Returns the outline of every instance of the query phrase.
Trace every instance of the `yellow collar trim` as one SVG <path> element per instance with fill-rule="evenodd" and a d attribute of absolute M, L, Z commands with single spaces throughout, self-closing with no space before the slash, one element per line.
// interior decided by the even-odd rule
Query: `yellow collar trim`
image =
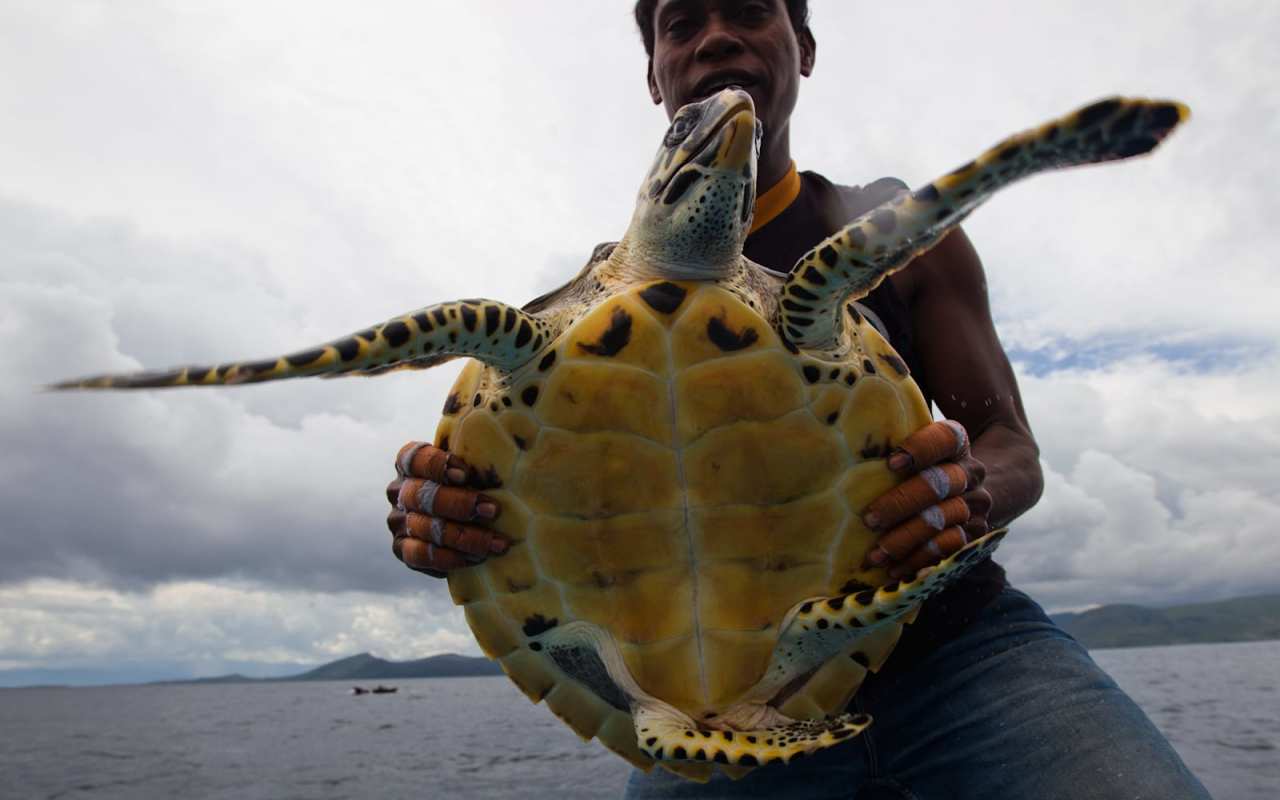
<path fill-rule="evenodd" d="M 774 219 L 789 207 L 799 194 L 801 185 L 795 162 L 792 161 L 788 172 L 779 182 L 757 198 L 754 205 L 754 216 L 748 234 L 754 233 Z"/>

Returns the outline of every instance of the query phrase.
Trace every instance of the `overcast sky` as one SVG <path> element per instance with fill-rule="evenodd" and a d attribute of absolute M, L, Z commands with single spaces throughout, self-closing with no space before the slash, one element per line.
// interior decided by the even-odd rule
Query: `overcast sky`
<path fill-rule="evenodd" d="M 521 302 L 568 279 L 597 243 L 623 233 L 640 179 L 667 121 L 644 89 L 644 56 L 626 2 L 519 2 L 203 3 L 11 0 L 0 5 L 0 443 L 0 672 L 0 685 L 47 676 L 131 677 L 283 669 L 367 650 L 392 659 L 477 650 L 441 584 L 407 571 L 390 556 L 382 491 L 403 441 L 430 437 L 456 366 L 367 380 L 297 382 L 219 391 L 90 395 L 41 395 L 33 386 L 82 373 L 276 354 L 336 336 L 430 302 L 476 295 Z M 1280 136 L 1280 4 L 1270 2 L 932 0 L 894 4 L 812 0 L 818 59 L 791 126 L 797 164 L 849 184 L 895 174 L 916 185 L 948 171 L 1004 136 L 1112 92 L 1177 98 L 1191 104 L 1194 119 L 1150 160 L 1038 178 L 995 199 L 966 223 L 987 268 L 994 315 L 1017 369 L 1046 470 L 1046 494 L 1000 550 L 1013 581 L 1053 610 L 1110 602 L 1173 603 L 1280 590 L 1280 390 L 1277 173 Z"/>

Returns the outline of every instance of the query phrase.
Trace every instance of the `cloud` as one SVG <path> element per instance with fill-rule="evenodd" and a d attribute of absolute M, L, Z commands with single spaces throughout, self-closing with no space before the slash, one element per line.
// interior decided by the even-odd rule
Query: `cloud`
<path fill-rule="evenodd" d="M 1280 540 L 1273 534 L 1280 522 L 1280 495 L 1273 479 L 1280 469 L 1280 413 L 1271 401 L 1280 389 L 1280 357 L 1273 355 L 1253 363 L 1212 371 L 1187 371 L 1182 364 L 1139 357 L 1091 370 L 1066 370 L 1044 375 L 1020 375 L 1023 393 L 1042 451 L 1047 487 L 1040 503 L 1016 523 L 1003 556 L 1012 578 L 1054 608 L 1106 602 L 1168 603 L 1215 599 L 1276 590 L 1280 584 L 1273 570 L 1280 557 Z"/>
<path fill-rule="evenodd" d="M 385 659 L 404 660 L 445 652 L 478 653 L 459 612 L 423 591 L 391 595 L 381 592 L 313 592 L 261 587 L 234 581 L 174 581 L 143 592 L 127 592 L 99 585 L 43 579 L 0 587 L 0 607 L 7 609 L 0 627 L 0 671 L 33 673 L 53 666 L 66 671 L 101 669 L 105 663 L 141 671 L 154 662 L 181 664 L 187 677 L 214 675 L 246 668 L 258 670 L 257 674 L 286 672 L 368 650 Z"/>

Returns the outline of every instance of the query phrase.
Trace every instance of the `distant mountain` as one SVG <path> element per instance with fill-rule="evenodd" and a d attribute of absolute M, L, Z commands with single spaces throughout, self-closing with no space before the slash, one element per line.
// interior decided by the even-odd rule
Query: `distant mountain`
<path fill-rule="evenodd" d="M 336 680 L 373 680 L 501 675 L 502 671 L 497 663 L 481 657 L 470 657 L 453 654 L 444 654 L 421 659 L 399 662 L 377 658 L 366 652 L 329 663 L 300 674 L 273 679 L 287 681 Z"/>
<path fill-rule="evenodd" d="M 1239 642 L 1280 639 L 1280 593 L 1206 603 L 1157 608 L 1123 604 L 1107 605 L 1084 612 L 1053 615 L 1054 621 L 1088 648 L 1096 649 L 1202 643 Z"/>

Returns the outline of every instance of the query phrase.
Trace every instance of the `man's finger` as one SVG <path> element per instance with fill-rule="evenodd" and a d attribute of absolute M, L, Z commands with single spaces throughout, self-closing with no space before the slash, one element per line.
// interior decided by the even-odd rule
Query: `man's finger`
<path fill-rule="evenodd" d="M 864 569 L 893 561 L 901 561 L 935 538 L 941 531 L 967 522 L 970 516 L 970 509 L 961 497 L 952 497 L 930 507 L 896 527 L 878 540 L 876 547 L 871 550 L 863 565 Z"/>
<path fill-rule="evenodd" d="M 399 546 L 398 556 L 406 566 L 422 571 L 443 573 L 472 565 L 472 562 L 461 553 L 410 537 L 405 537 L 397 540 L 393 547 Z"/>
<path fill-rule="evenodd" d="M 449 520 L 467 522 L 478 520 L 487 521 L 497 518 L 498 506 L 492 499 L 476 491 L 452 486 L 444 486 L 432 481 L 407 478 L 399 485 L 395 505 L 408 511 L 442 517 Z"/>
<path fill-rule="evenodd" d="M 462 461 L 448 452 L 425 442 L 409 442 L 401 448 L 396 459 L 397 473 L 403 477 L 420 478 L 447 485 L 460 485 L 466 483 L 467 471 Z"/>
<path fill-rule="evenodd" d="M 893 567 L 889 572 L 890 577 L 897 579 L 908 578 L 915 575 L 920 569 L 935 565 L 961 549 L 968 543 L 969 539 L 961 528 L 957 526 L 947 528 L 910 554 L 902 563 Z"/>
<path fill-rule="evenodd" d="M 901 472 L 905 470 L 918 471 L 942 462 L 956 460 L 964 457 L 969 451 L 969 437 L 964 426 L 953 420 L 943 420 L 930 424 L 906 438 L 897 450 L 889 456 L 888 465 L 892 470 Z"/>
<path fill-rule="evenodd" d="M 481 559 L 490 555 L 505 552 L 509 545 L 504 538 L 490 530 L 415 513 L 406 514 L 405 531 L 408 536 Z"/>
<path fill-rule="evenodd" d="M 966 490 L 968 483 L 966 470 L 959 464 L 952 462 L 928 468 L 878 497 L 868 507 L 863 516 L 865 524 L 874 530 L 887 530 L 908 518 L 941 501 L 961 494 Z"/>

